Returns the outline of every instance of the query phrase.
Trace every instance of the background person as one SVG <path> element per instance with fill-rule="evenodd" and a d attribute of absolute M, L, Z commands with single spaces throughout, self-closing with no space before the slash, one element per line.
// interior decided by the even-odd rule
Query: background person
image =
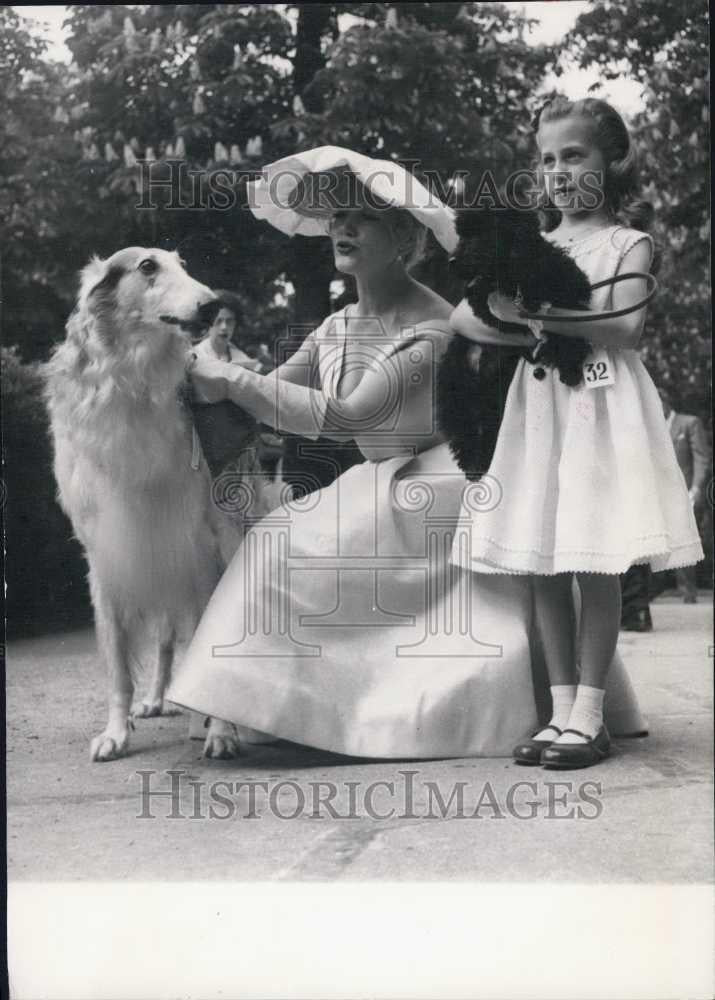
<path fill-rule="evenodd" d="M 704 517 L 707 502 L 706 491 L 709 471 L 711 467 L 712 455 L 701 420 L 694 415 L 675 412 L 672 395 L 668 388 L 660 387 L 658 391 L 663 405 L 663 409 L 678 464 L 684 476 L 704 546 Z M 684 603 L 695 603 L 697 599 L 696 574 L 695 565 L 676 569 L 675 574 L 678 587 L 682 594 Z"/>
<path fill-rule="evenodd" d="M 637 564 L 630 567 L 621 577 L 621 596 L 622 604 L 620 629 L 624 631 L 649 632 L 653 629 L 652 619 L 650 611 L 650 600 L 653 595 L 653 575 L 649 564 Z"/>
<path fill-rule="evenodd" d="M 207 357 L 242 365 L 251 370 L 257 370 L 260 364 L 233 343 L 238 323 L 242 317 L 242 309 L 238 296 L 227 290 L 214 290 L 219 299 L 220 307 L 206 337 L 192 349 L 198 357 Z"/>
<path fill-rule="evenodd" d="M 203 340 L 192 349 L 195 356 L 228 362 L 262 373 L 268 370 L 271 358 L 265 349 L 256 359 L 251 357 L 234 343 L 237 327 L 243 315 L 240 299 L 236 294 L 227 290 L 214 290 L 219 299 L 220 307 L 212 324 Z M 210 463 L 216 472 L 239 438 L 229 415 L 235 408 L 227 406 L 207 410 L 200 420 L 200 429 L 203 433 L 203 445 Z M 284 439 L 265 426 L 258 425 L 253 436 L 247 439 L 247 443 L 257 450 L 258 467 L 273 479 L 280 479 L 284 452 Z M 212 451 L 222 437 L 223 448 L 218 449 L 216 461 L 212 462 Z M 211 426 L 209 431 L 207 420 Z"/>

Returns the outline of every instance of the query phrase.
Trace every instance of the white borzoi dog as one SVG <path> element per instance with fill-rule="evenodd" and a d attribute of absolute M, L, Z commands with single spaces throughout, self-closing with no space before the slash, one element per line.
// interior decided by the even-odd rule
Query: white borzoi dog
<path fill-rule="evenodd" d="M 223 514 L 212 501 L 212 480 L 181 393 L 191 344 L 188 332 L 215 298 L 211 290 L 188 276 L 177 253 L 133 247 L 121 250 L 107 260 L 93 259 L 82 273 L 78 303 L 67 324 L 67 336 L 47 365 L 47 396 L 54 442 L 54 466 L 60 502 L 86 552 L 99 647 L 109 670 L 109 716 L 105 730 L 91 742 L 91 760 L 109 761 L 127 753 L 133 716 L 161 714 L 177 639 L 191 634 L 228 560 L 242 539 L 242 519 Z M 134 652 L 139 635 L 150 628 L 158 645 L 155 669 L 147 699 L 131 715 L 137 660 Z M 209 728 L 204 751 L 207 756 L 234 756 L 239 743 L 225 722 Z M 255 515 L 278 504 L 254 489 Z"/>

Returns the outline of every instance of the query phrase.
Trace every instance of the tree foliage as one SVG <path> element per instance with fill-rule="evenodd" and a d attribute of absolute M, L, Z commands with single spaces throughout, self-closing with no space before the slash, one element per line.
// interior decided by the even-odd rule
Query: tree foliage
<path fill-rule="evenodd" d="M 334 275 L 331 254 L 322 241 L 286 238 L 253 219 L 245 207 L 245 183 L 266 162 L 317 143 L 334 143 L 414 163 L 446 180 L 458 169 L 507 168 L 526 151 L 524 107 L 546 64 L 548 52 L 524 43 L 524 20 L 496 4 L 306 4 L 290 5 L 73 5 L 68 10 L 69 73 L 43 63 L 41 48 L 27 38 L 25 61 L 38 75 L 40 120 L 27 137 L 32 148 L 16 161 L 35 159 L 55 174 L 46 189 L 54 204 L 43 201 L 41 177 L 27 176 L 37 202 L 36 220 L 24 230 L 9 233 L 22 253 L 5 261 L 18 314 L 34 297 L 30 275 L 37 271 L 56 297 L 53 301 L 58 317 L 70 307 L 74 273 L 92 252 L 107 254 L 125 244 L 179 246 L 198 278 L 241 291 L 248 321 L 268 341 L 292 317 L 300 322 L 317 322 L 330 307 L 329 284 Z M 50 335 L 38 340 L 12 321 L 13 335 L 28 357 L 42 357 L 62 330 L 59 321 L 45 324 Z M 204 208 L 203 193 L 229 169 L 233 178 L 231 205 Z M 286 280 L 295 291 L 287 309 L 277 304 Z M 32 99 L 27 80 L 18 89 L 25 105 Z M 18 192 L 10 197 L 17 207 L 32 200 Z M 25 108 L 16 120 L 31 122 Z M 137 161 L 152 161 L 141 174 Z M 57 245 L 48 242 L 49 231 L 56 232 Z M 155 208 L 137 208 L 148 200 Z"/>
<path fill-rule="evenodd" d="M 650 310 L 642 353 L 655 378 L 674 387 L 680 408 L 708 416 L 711 378 L 709 236 L 710 232 L 709 49 L 708 6 L 701 0 L 670 5 L 654 0 L 601 0 L 579 17 L 566 45 L 581 66 L 597 66 L 605 79 L 615 79 L 624 73 L 643 84 L 644 109 L 631 124 L 638 150 L 645 194 L 656 210 L 655 233 L 665 253 L 659 279 L 661 290 Z"/>
<path fill-rule="evenodd" d="M 674 379 L 691 408 L 704 409 L 707 383 L 709 182 L 707 11 L 703 2 L 669 5 L 660 0 L 599 0 L 580 16 L 560 51 L 526 43 L 528 16 L 496 3 L 431 3 L 74 5 L 68 8 L 70 66 L 55 66 L 12 8 L 1 9 L 0 80 L 5 98 L 0 147 L 5 339 L 19 345 L 25 358 L 42 358 L 61 334 L 74 294 L 76 272 L 91 253 L 108 254 L 128 244 L 179 246 L 197 278 L 240 292 L 251 333 L 269 343 L 288 322 L 315 323 L 329 310 L 333 260 L 323 241 L 285 237 L 255 220 L 245 206 L 245 183 L 264 163 L 318 143 L 333 143 L 407 163 L 431 177 L 445 196 L 449 179 L 466 170 L 475 182 L 488 168 L 499 179 L 530 161 L 529 111 L 545 73 L 564 53 L 582 66 L 597 66 L 605 80 L 625 74 L 643 83 L 645 109 L 632 123 L 643 166 L 644 192 L 657 206 L 660 241 L 668 251 L 661 275 L 662 293 L 651 312 L 645 354 L 657 377 Z M 442 255 L 434 248 L 419 276 L 451 295 Z M 232 204 L 206 206 L 205 194 L 230 171 Z"/>

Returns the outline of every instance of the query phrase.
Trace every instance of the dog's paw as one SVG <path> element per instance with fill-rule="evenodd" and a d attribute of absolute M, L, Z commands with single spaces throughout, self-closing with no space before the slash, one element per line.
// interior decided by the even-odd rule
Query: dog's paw
<path fill-rule="evenodd" d="M 240 756 L 240 746 L 236 728 L 233 724 L 220 720 L 211 718 L 203 750 L 203 756 L 212 759 L 232 759 Z"/>
<path fill-rule="evenodd" d="M 115 725 L 109 725 L 102 734 L 92 740 L 90 746 L 90 761 L 95 762 L 105 762 L 118 759 L 126 755 L 129 745 L 129 722 L 123 726 Z"/>
<path fill-rule="evenodd" d="M 160 716 L 172 716 L 180 714 L 180 709 L 160 699 L 146 699 L 132 708 L 132 718 L 150 718 Z"/>

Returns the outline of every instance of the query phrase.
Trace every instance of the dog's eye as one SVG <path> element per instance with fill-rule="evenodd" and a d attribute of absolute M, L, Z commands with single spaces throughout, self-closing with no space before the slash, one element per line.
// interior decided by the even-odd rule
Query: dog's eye
<path fill-rule="evenodd" d="M 149 258 L 142 261 L 138 266 L 140 271 L 145 275 L 150 276 L 155 274 L 158 269 L 158 265 L 155 260 Z"/>

